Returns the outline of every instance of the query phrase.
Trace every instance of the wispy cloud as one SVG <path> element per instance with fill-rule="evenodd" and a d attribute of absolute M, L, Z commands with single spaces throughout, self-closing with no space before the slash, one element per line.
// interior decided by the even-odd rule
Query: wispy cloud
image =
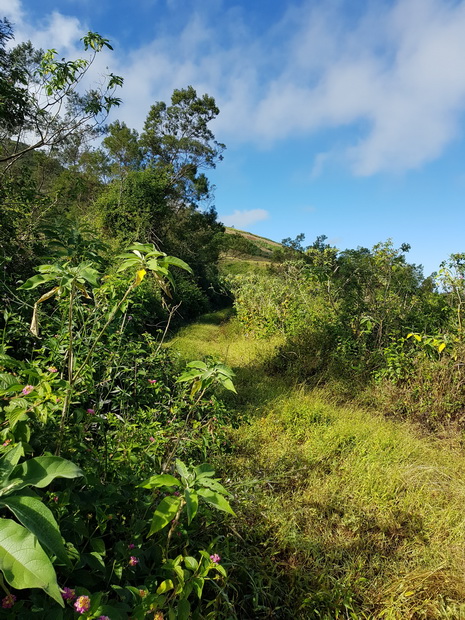
<path fill-rule="evenodd" d="M 0 17 L 4 17 L 10 20 L 15 23 L 22 20 L 22 11 L 21 4 L 20 0 L 0 0 Z"/>
<path fill-rule="evenodd" d="M 251 210 L 235 210 L 231 215 L 219 215 L 219 219 L 224 225 L 241 229 L 242 228 L 248 228 L 259 222 L 269 218 L 269 212 L 263 209 L 253 209 Z"/>
<path fill-rule="evenodd" d="M 355 175 L 366 176 L 381 172 L 400 172 L 416 168 L 440 156 L 451 142 L 461 135 L 461 121 L 465 106 L 465 73 L 462 66 L 465 53 L 465 1 L 433 0 L 372 0 L 363 14 L 355 17 L 351 0 L 324 3 L 304 2 L 283 5 L 283 13 L 274 25 L 257 33 L 247 22 L 242 12 L 225 0 L 207 0 L 200 7 L 188 12 L 182 24 L 177 12 L 177 32 L 160 29 L 150 44 L 130 50 L 120 50 L 116 39 L 114 55 L 106 59 L 114 72 L 125 76 L 124 103 L 117 116 L 139 130 L 151 104 L 158 100 L 168 99 L 173 89 L 192 84 L 200 93 L 207 92 L 217 99 L 221 113 L 215 124 L 215 132 L 221 140 L 231 144 L 248 143 L 265 147 L 290 138 L 311 138 L 326 129 L 344 129 L 344 138 L 334 145 L 328 137 L 327 156 L 309 153 L 309 167 L 314 160 L 313 175 L 323 174 L 328 158 L 344 162 Z M 20 31 L 43 45 L 48 42 L 70 48 L 83 32 L 81 23 L 75 18 L 53 13 L 41 24 L 27 25 L 19 0 L 0 0 L 0 8 L 23 19 Z M 174 0 L 166 4 L 176 6 Z"/>

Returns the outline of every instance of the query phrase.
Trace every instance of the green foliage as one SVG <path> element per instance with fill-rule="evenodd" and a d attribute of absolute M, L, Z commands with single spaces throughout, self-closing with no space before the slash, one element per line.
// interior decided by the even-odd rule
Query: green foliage
<path fill-rule="evenodd" d="M 192 361 L 187 364 L 188 370 L 181 375 L 176 382 L 190 382 L 192 385 L 190 394 L 192 398 L 199 393 L 198 399 L 200 400 L 208 388 L 217 383 L 226 389 L 236 393 L 232 380 L 234 373 L 230 368 L 221 363 L 217 363 L 211 362 L 208 366 L 205 362 L 199 361 Z"/>
<path fill-rule="evenodd" d="M 10 519 L 0 519 L 0 569 L 7 582 L 16 589 L 41 588 L 51 597 L 63 607 L 63 602 L 56 579 L 55 571 L 49 558 L 42 548 L 44 546 L 64 564 L 70 566 L 70 561 L 62 540 L 58 525 L 50 509 L 44 505 L 39 496 L 26 488 L 30 486 L 41 488 L 48 486 L 56 478 L 75 478 L 83 475 L 81 470 L 70 462 L 59 457 L 45 456 L 29 459 L 20 464 L 17 463 L 25 451 L 20 441 L 14 447 L 10 447 L 0 459 L 0 508 L 8 508 L 22 525 Z"/>
<path fill-rule="evenodd" d="M 142 488 L 150 489 L 167 487 L 171 493 L 176 488 L 180 488 L 183 493 L 165 497 L 160 503 L 155 510 L 148 536 L 150 536 L 164 528 L 171 522 L 173 530 L 177 524 L 185 507 L 189 525 L 196 515 L 199 507 L 199 500 L 205 501 L 217 509 L 235 515 L 226 498 L 228 492 L 214 476 L 215 472 L 213 468 L 206 464 L 188 468 L 181 460 L 176 459 L 176 469 L 180 479 L 168 474 L 162 474 L 153 476 L 138 485 Z"/>

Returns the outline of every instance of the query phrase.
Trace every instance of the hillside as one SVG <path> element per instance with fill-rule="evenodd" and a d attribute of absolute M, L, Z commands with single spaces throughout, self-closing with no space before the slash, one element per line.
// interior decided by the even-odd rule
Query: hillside
<path fill-rule="evenodd" d="M 220 261 L 220 269 L 225 273 L 243 273 L 262 268 L 270 263 L 273 259 L 274 254 L 276 250 L 282 247 L 280 243 L 271 240 L 249 232 L 229 227 L 226 227 Z"/>

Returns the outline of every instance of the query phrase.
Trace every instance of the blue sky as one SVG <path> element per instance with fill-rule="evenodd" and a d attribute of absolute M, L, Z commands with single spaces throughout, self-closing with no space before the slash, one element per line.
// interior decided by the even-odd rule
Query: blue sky
<path fill-rule="evenodd" d="M 410 261 L 423 265 L 426 276 L 452 253 L 465 251 L 465 115 L 465 0 L 194 0 L 0 0 L 0 13 L 14 22 L 17 41 L 31 39 L 37 47 L 54 47 L 67 58 L 79 56 L 79 38 L 90 29 L 110 39 L 115 49 L 99 59 L 95 71 L 109 70 L 126 78 L 121 94 L 124 103 L 114 116 L 140 131 L 149 108 L 155 101 L 168 100 L 173 89 L 193 85 L 198 93 L 214 95 L 221 112 L 213 127 L 216 137 L 227 146 L 224 160 L 209 176 L 216 186 L 215 204 L 222 222 L 277 240 L 304 232 L 308 243 L 323 233 L 339 248 L 370 247 L 391 237 L 396 245 L 411 243 Z"/>

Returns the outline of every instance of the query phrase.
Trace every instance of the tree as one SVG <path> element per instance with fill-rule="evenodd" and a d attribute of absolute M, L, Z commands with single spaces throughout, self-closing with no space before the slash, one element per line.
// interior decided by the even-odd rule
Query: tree
<path fill-rule="evenodd" d="M 188 203 L 196 204 L 201 200 L 209 197 L 211 188 L 205 175 L 202 170 L 214 168 L 217 161 L 221 161 L 225 145 L 217 142 L 208 125 L 219 113 L 214 98 L 206 94 L 199 98 L 193 86 L 189 86 L 185 89 L 174 90 L 170 106 L 163 102 L 158 102 L 152 106 L 147 117 L 141 137 L 141 144 L 144 150 L 144 161 L 147 166 L 167 170 L 171 178 L 172 184 L 176 189 L 176 197 L 179 205 Z"/>
<path fill-rule="evenodd" d="M 113 175 L 123 179 L 129 170 L 136 170 L 140 167 L 142 160 L 142 151 L 139 142 L 139 136 L 137 131 L 129 129 L 125 123 L 118 120 L 108 126 L 107 130 L 107 134 L 103 141 L 103 147 L 112 168 Z"/>
<path fill-rule="evenodd" d="M 113 49 L 107 40 L 96 33 L 90 32 L 82 38 L 84 50 L 91 52 L 88 59 L 58 60 L 56 49 L 51 49 L 44 53 L 34 49 L 30 43 L 21 44 L 9 51 L 5 50 L 6 41 L 13 37 L 12 28 L 4 19 L 0 26 L 0 39 L 2 74 L 0 82 L 0 161 L 5 164 L 4 171 L 28 152 L 44 147 L 54 148 L 84 127 L 89 131 L 101 125 L 112 108 L 121 102 L 115 95 L 116 89 L 123 84 L 122 78 L 111 73 L 99 84 L 81 94 L 80 85 L 99 52 L 104 48 Z"/>
<path fill-rule="evenodd" d="M 5 49 L 7 42 L 13 38 L 13 30 L 11 25 L 8 20 L 4 19 L 0 21 L 0 126 L 7 130 L 12 130 L 19 124 L 23 123 L 29 101 L 29 97 L 27 89 L 27 73 L 22 66 L 12 62 L 13 54 Z"/>

